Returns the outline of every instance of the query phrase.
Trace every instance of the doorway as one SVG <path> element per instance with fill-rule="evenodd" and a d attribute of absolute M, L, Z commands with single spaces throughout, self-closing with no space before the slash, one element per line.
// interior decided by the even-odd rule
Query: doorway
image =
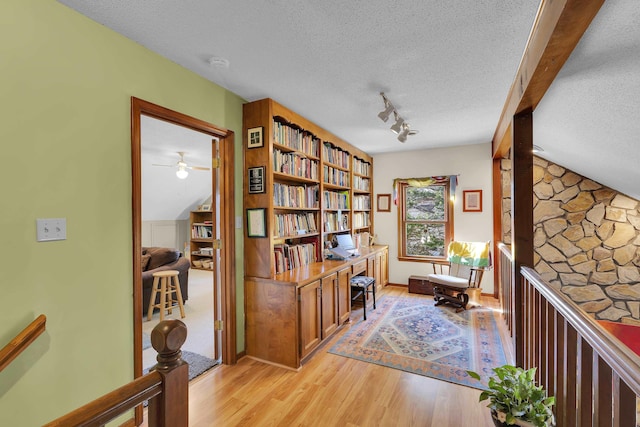
<path fill-rule="evenodd" d="M 151 346 L 150 337 L 151 331 L 160 321 L 160 309 L 152 310 L 151 317 L 147 315 L 154 273 L 164 269 L 178 270 L 185 317 L 181 317 L 181 310 L 174 309 L 162 317 L 169 319 L 181 319 L 189 329 L 187 339 L 182 347 L 183 359 L 192 365 L 199 365 L 198 373 L 220 362 L 220 340 L 216 339 L 214 328 L 220 295 L 217 264 L 219 254 L 213 252 L 213 242 L 219 228 L 218 219 L 220 215 L 218 168 L 213 167 L 214 159 L 218 158 L 218 139 L 197 131 L 143 114 L 141 120 L 141 194 L 143 259 L 149 259 L 147 268 L 143 268 L 143 341 L 143 372 L 147 372 L 156 362 L 156 352 Z M 160 267 L 154 258 L 166 256 L 172 261 Z M 207 236 L 193 236 L 199 232 L 206 232 Z"/>
<path fill-rule="evenodd" d="M 209 191 L 211 198 L 191 206 L 184 206 L 188 211 L 202 209 L 204 205 L 210 205 L 212 226 L 213 253 L 209 264 L 213 314 L 210 319 L 211 336 L 216 344 L 212 356 L 225 364 L 232 364 L 236 362 L 235 305 L 235 287 L 234 196 L 233 179 L 234 175 L 233 154 L 234 136 L 233 132 L 169 109 L 132 97 L 131 102 L 132 179 L 133 257 L 134 375 L 137 379 L 143 373 L 143 315 L 143 302 L 142 279 L 143 218 L 142 149 L 142 122 L 149 119 L 156 120 L 205 135 L 210 146 L 209 163 L 196 166 L 209 167 L 211 171 Z M 173 239 L 167 235 L 167 229 L 159 225 L 158 242 L 169 244 L 176 242 L 175 247 L 180 245 L 180 237 Z M 136 412 L 136 426 L 142 422 L 142 407 L 137 407 Z M 177 249 L 182 251 L 183 256 L 190 257 L 191 251 L 187 245 Z M 177 224 L 173 227 L 178 230 L 185 227 Z M 178 236 L 184 236 L 184 233 L 177 232 Z M 178 178 L 174 170 L 173 177 Z M 213 324 L 217 325 L 214 331 Z"/>

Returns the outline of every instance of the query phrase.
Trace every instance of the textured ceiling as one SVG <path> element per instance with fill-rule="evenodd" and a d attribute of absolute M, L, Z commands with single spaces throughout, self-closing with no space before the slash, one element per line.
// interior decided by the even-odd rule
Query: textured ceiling
<path fill-rule="evenodd" d="M 267 0 L 259 2 L 208 0 L 172 1 L 113 0 L 109 1 L 58 0 L 93 19 L 250 101 L 269 96 L 371 154 L 488 142 L 492 138 L 539 5 L 537 0 L 481 0 L 460 2 L 424 0 L 382 1 L 301 1 Z M 640 199 L 640 189 L 633 188 L 637 182 L 638 100 L 640 92 L 640 30 L 637 0 L 608 0 L 534 115 L 535 143 L 544 147 L 543 157 Z M 404 118 L 420 133 L 401 144 L 377 115 L 383 106 L 379 93 L 384 90 Z M 208 60 L 214 56 L 229 60 L 229 68 L 213 67 Z"/>

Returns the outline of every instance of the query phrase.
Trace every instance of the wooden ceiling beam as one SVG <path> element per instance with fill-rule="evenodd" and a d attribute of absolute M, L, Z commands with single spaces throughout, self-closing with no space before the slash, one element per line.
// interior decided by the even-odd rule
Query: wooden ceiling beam
<path fill-rule="evenodd" d="M 509 150 L 510 138 L 505 138 L 511 125 L 513 116 L 527 109 L 534 110 L 550 86 L 603 4 L 605 0 L 542 0 L 515 78 L 508 95 L 492 141 L 493 157 L 500 157 Z"/>

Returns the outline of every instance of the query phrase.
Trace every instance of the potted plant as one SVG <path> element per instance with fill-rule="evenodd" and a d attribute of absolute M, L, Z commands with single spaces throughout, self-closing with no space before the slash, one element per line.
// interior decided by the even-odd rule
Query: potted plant
<path fill-rule="evenodd" d="M 510 425 L 546 427 L 555 426 L 555 419 L 551 408 L 555 402 L 555 396 L 547 397 L 546 392 L 542 386 L 537 386 L 534 379 L 536 368 L 525 370 L 519 367 L 505 365 L 492 369 L 497 376 L 488 378 L 488 390 L 484 390 L 480 395 L 479 402 L 489 399 L 490 403 L 486 406 L 491 409 L 494 424 L 498 427 Z M 480 381 L 480 375 L 472 371 L 466 371 L 472 377 Z"/>

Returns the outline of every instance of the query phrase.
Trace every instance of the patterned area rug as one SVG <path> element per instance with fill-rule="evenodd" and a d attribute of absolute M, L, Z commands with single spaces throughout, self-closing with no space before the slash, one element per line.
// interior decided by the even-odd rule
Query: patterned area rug
<path fill-rule="evenodd" d="M 368 311 L 368 321 L 361 321 L 352 326 L 328 352 L 331 353 L 475 388 L 481 387 L 477 381 L 468 376 L 465 370 L 471 370 L 480 374 L 484 381 L 482 386 L 486 387 L 486 379 L 494 373 L 490 369 L 507 363 L 506 358 L 494 318 L 491 310 L 477 307 L 457 314 L 453 308 L 445 306 L 435 307 L 433 300 L 387 296 L 377 302 L 377 309 Z"/>

